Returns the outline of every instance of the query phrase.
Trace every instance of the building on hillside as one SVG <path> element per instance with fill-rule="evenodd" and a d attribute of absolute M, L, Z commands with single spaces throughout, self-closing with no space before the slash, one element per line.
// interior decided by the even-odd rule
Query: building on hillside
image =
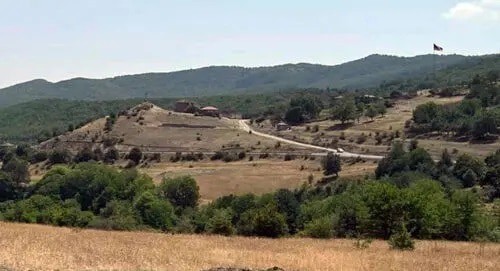
<path fill-rule="evenodd" d="M 291 126 L 284 122 L 278 122 L 280 123 L 276 124 L 276 127 L 277 131 L 283 131 L 291 129 Z"/>
<path fill-rule="evenodd" d="M 207 106 L 202 108 L 201 107 L 200 114 L 206 116 L 218 117 L 220 116 L 220 112 L 218 108 L 211 106 Z"/>
<path fill-rule="evenodd" d="M 185 100 L 180 100 L 175 103 L 174 110 L 175 112 L 186 113 L 193 113 L 196 111 L 196 107 L 194 103 L 194 102 L 189 101 Z"/>

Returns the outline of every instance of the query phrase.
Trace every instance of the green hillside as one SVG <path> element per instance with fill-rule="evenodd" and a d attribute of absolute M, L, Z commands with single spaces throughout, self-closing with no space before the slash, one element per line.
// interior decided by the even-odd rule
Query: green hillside
<path fill-rule="evenodd" d="M 299 88 L 377 88 L 381 83 L 420 77 L 429 77 L 433 71 L 433 55 L 426 55 L 411 57 L 401 57 L 381 55 L 372 55 L 365 58 L 335 66 L 330 66 L 310 64 L 291 64 L 269 67 L 250 68 L 219 66 L 210 67 L 167 73 L 153 73 L 122 76 L 104 79 L 91 79 L 79 78 L 53 83 L 40 79 L 23 83 L 6 88 L 0 90 L 0 107 L 2 107 L 38 99 L 54 98 L 76 100 L 111 100 L 137 98 L 142 98 L 147 93 L 149 97 L 163 98 L 222 95 L 231 94 L 273 92 L 280 89 Z M 470 74 L 470 68 L 481 70 L 484 65 L 483 60 L 487 59 L 490 64 L 500 68 L 500 55 L 467 57 L 458 55 L 436 56 L 436 70 L 441 71 L 452 69 L 465 70 L 463 74 L 458 71 L 453 79 L 458 82 L 467 78 L 464 74 Z"/>

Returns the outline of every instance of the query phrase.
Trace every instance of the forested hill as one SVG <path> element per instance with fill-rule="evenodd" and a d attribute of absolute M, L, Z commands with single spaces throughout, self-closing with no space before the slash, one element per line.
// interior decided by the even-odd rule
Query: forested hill
<path fill-rule="evenodd" d="M 433 55 L 426 55 L 411 57 L 401 57 L 381 55 L 372 55 L 365 58 L 334 66 L 329 66 L 301 63 L 267 67 L 252 68 L 217 66 L 166 73 L 152 73 L 122 76 L 104 79 L 91 79 L 79 78 L 53 83 L 39 79 L 19 84 L 0 90 L 0 107 L 11 105 L 38 99 L 55 98 L 81 100 L 111 100 L 143 97 L 146 93 L 151 97 L 173 97 L 206 96 L 225 94 L 236 94 L 246 92 L 269 92 L 287 88 L 305 88 L 309 87 L 326 88 L 367 88 L 378 87 L 381 83 L 416 78 L 425 78 L 433 72 Z M 479 66 L 486 60 L 500 66 L 500 55 L 478 56 L 469 57 L 457 55 L 447 55 L 445 56 L 436 56 L 436 69 L 440 71 L 457 67 L 461 70 Z M 467 74 L 463 80 L 470 77 L 470 72 L 463 72 Z M 460 80 L 460 77 L 452 80 Z"/>

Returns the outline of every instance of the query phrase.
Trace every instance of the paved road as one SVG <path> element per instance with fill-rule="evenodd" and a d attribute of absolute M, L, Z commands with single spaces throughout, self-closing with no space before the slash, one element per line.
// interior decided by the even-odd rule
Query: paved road
<path fill-rule="evenodd" d="M 246 120 L 238 120 L 239 128 L 247 132 L 251 132 L 255 135 L 268 138 L 282 142 L 302 147 L 320 150 L 327 152 L 332 152 L 338 154 L 340 157 L 353 158 L 359 157 L 363 159 L 378 160 L 382 159 L 384 156 L 373 155 L 361 154 L 346 152 L 340 152 L 336 149 L 317 146 L 286 139 L 276 136 L 264 133 L 259 132 L 254 130 L 248 125 Z"/>

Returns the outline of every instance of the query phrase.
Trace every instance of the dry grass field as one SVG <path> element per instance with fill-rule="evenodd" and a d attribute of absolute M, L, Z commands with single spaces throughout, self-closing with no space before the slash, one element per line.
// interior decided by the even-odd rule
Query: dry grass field
<path fill-rule="evenodd" d="M 360 118 L 360 122 L 346 128 L 339 126 L 340 122 L 328 120 L 306 124 L 311 128 L 316 125 L 320 126 L 318 132 L 306 131 L 306 125 L 293 127 L 291 131 L 285 131 L 277 132 L 271 127 L 269 123 L 264 123 L 264 127 L 260 128 L 253 126 L 259 130 L 275 134 L 289 139 L 293 139 L 309 143 L 322 144 L 331 144 L 333 139 L 338 139 L 338 146 L 348 151 L 357 153 L 378 154 L 387 154 L 390 144 L 385 138 L 381 144 L 377 145 L 375 138 L 376 133 L 384 134 L 385 133 L 390 134 L 399 131 L 402 138 L 404 131 L 404 126 L 406 121 L 412 118 L 412 111 L 417 106 L 431 101 L 440 104 L 447 104 L 460 102 L 464 96 L 448 97 L 450 98 L 427 97 L 425 93 L 410 100 L 401 100 L 397 101 L 394 107 L 388 109 L 386 115 L 382 117 L 378 116 L 373 121 L 366 117 Z M 448 141 L 442 138 L 420 139 L 419 141 L 421 146 L 428 150 L 435 157 L 439 157 L 443 149 L 447 147 L 450 152 L 455 149 L 460 153 L 466 152 L 483 157 L 494 151 L 500 147 L 500 142 L 496 142 L 491 144 L 474 144 L 467 142 L 458 142 Z M 358 137 L 363 134 L 366 136 L 366 141 L 362 143 L 357 142 Z M 345 139 L 340 139 L 342 132 L 345 136 Z"/>
<path fill-rule="evenodd" d="M 308 181 L 308 176 L 312 174 L 315 181 L 323 177 L 321 169 L 320 157 L 313 161 L 301 159 L 297 159 L 290 161 L 285 161 L 276 158 L 261 160 L 257 159 L 253 161 L 242 161 L 227 163 L 219 161 L 212 161 L 206 160 L 198 162 L 162 163 L 152 164 L 151 167 L 140 169 L 145 173 L 151 176 L 157 182 L 161 181 L 163 177 L 173 177 L 183 175 L 189 175 L 195 178 L 200 188 L 201 197 L 203 201 L 212 200 L 224 195 L 233 194 L 239 195 L 249 193 L 261 194 L 273 191 L 282 188 L 296 188 Z M 353 164 L 351 165 L 344 163 L 340 176 L 343 177 L 364 176 L 366 174 L 373 174 L 376 164 L 370 162 Z"/>
<path fill-rule="evenodd" d="M 288 271 L 295 270 L 346 270 L 468 270 L 497 270 L 500 265 L 500 245 L 457 242 L 431 241 L 417 241 L 416 250 L 408 252 L 391 250 L 385 241 L 374 241 L 368 249 L 358 249 L 353 244 L 354 240 L 319 240 L 295 238 L 283 239 L 271 239 L 191 235 L 176 235 L 140 232 L 112 232 L 92 230 L 79 230 L 38 225 L 0 223 L 0 270 L 145 270 L 196 271 L 219 266 L 229 267 L 266 268 L 278 266 Z"/>

